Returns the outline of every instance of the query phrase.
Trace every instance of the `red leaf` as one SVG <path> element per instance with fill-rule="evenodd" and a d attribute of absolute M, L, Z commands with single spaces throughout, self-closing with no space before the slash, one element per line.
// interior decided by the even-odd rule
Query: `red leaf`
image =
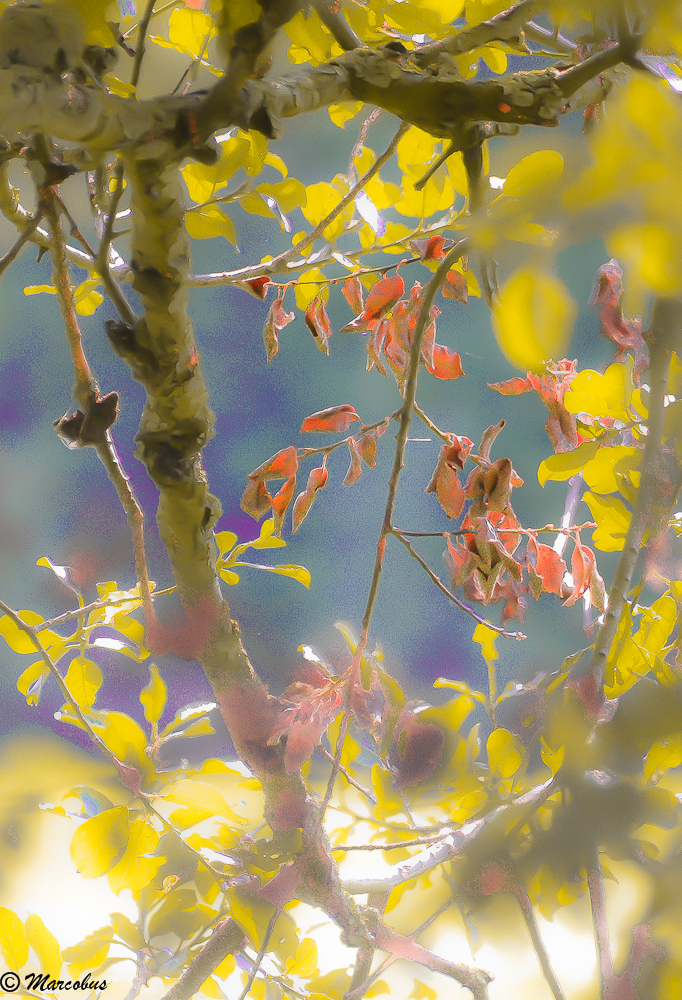
<path fill-rule="evenodd" d="M 361 420 L 351 404 L 342 404 L 315 413 L 304 419 L 300 429 L 301 432 L 321 432 L 334 433 L 347 430 L 354 420 Z"/>
<path fill-rule="evenodd" d="M 425 491 L 426 493 L 435 492 L 439 503 L 449 518 L 455 518 L 459 517 L 463 509 L 466 497 L 465 492 L 461 484 L 456 470 L 453 468 L 448 456 L 453 447 L 445 444 L 441 449 L 437 466 L 430 482 Z"/>
<path fill-rule="evenodd" d="M 404 292 L 404 280 L 398 275 L 381 279 L 372 286 L 367 297 L 365 309 L 366 318 L 379 319 L 389 311 L 402 296 Z"/>
<path fill-rule="evenodd" d="M 348 441 L 350 456 L 350 465 L 343 482 L 343 486 L 351 485 L 357 481 L 362 471 L 361 457 L 358 444 L 355 439 L 351 437 Z"/>
<path fill-rule="evenodd" d="M 278 352 L 278 333 L 291 322 L 295 319 L 295 314 L 292 312 L 287 313 L 282 309 L 283 296 L 276 299 L 271 306 L 267 315 L 263 330 L 263 336 L 267 354 L 267 358 L 268 364 Z"/>
<path fill-rule="evenodd" d="M 510 501 L 512 466 L 509 458 L 503 458 L 497 460 L 489 466 L 484 475 L 484 486 L 487 497 L 489 510 L 503 513 L 507 508 Z"/>
<path fill-rule="evenodd" d="M 366 434 L 359 440 L 358 445 L 361 457 L 368 467 L 374 467 L 376 464 L 376 455 L 377 445 L 376 438 L 371 434 Z"/>
<path fill-rule="evenodd" d="M 435 235 L 425 239 L 417 239 L 409 242 L 410 248 L 424 260 L 430 260 L 439 259 L 444 256 L 443 248 L 446 240 L 443 236 Z"/>
<path fill-rule="evenodd" d="M 535 558 L 535 566 L 529 565 L 529 574 L 532 592 L 537 600 L 541 591 L 562 596 L 564 576 L 567 568 L 564 560 L 552 547 L 536 541 L 532 536 L 528 541 L 527 550 L 530 556 Z"/>
<path fill-rule="evenodd" d="M 263 480 L 256 481 L 250 480 L 245 489 L 240 501 L 241 508 L 255 520 L 260 520 L 261 517 L 271 509 L 272 499 Z"/>
<path fill-rule="evenodd" d="M 319 350 L 328 355 L 329 354 L 328 341 L 332 334 L 332 330 L 330 324 L 322 298 L 316 297 L 309 305 L 305 312 L 304 319 L 312 335 Z"/>
<path fill-rule="evenodd" d="M 388 377 L 388 373 L 381 360 L 380 356 L 384 343 L 386 333 L 390 328 L 391 320 L 384 319 L 374 326 L 367 339 L 366 346 L 368 357 L 366 370 L 369 371 L 376 365 L 378 371 L 383 375 Z"/>
<path fill-rule="evenodd" d="M 563 359 L 544 375 L 528 374 L 526 379 L 515 378 L 488 386 L 505 395 L 517 395 L 531 390 L 536 391 L 549 411 L 549 417 L 545 425 L 548 435 L 556 453 L 573 450 L 579 442 L 575 416 L 564 407 L 564 398 L 575 375 L 577 362 Z"/>
<path fill-rule="evenodd" d="M 281 450 L 248 475 L 250 480 L 259 480 L 264 481 L 281 478 L 289 478 L 295 474 L 298 468 L 298 457 L 296 448 L 290 446 Z"/>
<path fill-rule="evenodd" d="M 357 276 L 352 276 L 347 279 L 342 288 L 342 293 L 356 316 L 364 311 L 363 295 L 363 287 L 360 280 Z"/>
<path fill-rule="evenodd" d="M 447 273 L 445 281 L 441 287 L 441 292 L 444 298 L 457 300 L 466 304 L 468 301 L 468 287 L 466 279 L 463 274 L 456 270 L 451 270 Z"/>
<path fill-rule="evenodd" d="M 294 475 L 287 479 L 278 492 L 272 498 L 271 505 L 275 519 L 281 521 L 292 498 L 296 484 L 296 476 Z"/>
<path fill-rule="evenodd" d="M 455 379 L 465 374 L 462 369 L 461 364 L 461 359 L 459 354 L 440 344 L 434 344 L 433 353 L 433 365 L 426 363 L 426 367 L 429 372 L 441 380 Z"/>
<path fill-rule="evenodd" d="M 627 320 L 623 315 L 620 304 L 622 293 L 622 270 L 616 260 L 611 260 L 598 270 L 596 287 L 589 304 L 599 306 L 603 335 L 616 344 L 619 349 L 614 359 L 617 362 L 623 361 L 627 350 L 631 350 L 635 358 L 635 369 L 639 374 L 648 364 L 647 351 L 643 337 L 641 319 Z"/>
<path fill-rule="evenodd" d="M 495 390 L 504 395 L 517 395 L 532 391 L 532 387 L 527 379 L 523 379 L 519 377 L 514 377 L 506 381 L 492 384 L 488 383 L 487 387 Z"/>
<path fill-rule="evenodd" d="M 594 553 L 587 546 L 583 546 L 580 542 L 576 542 L 572 555 L 571 564 L 571 573 L 573 580 L 573 590 L 568 599 L 564 602 L 564 606 L 573 606 L 590 586 L 595 560 Z"/>
<path fill-rule="evenodd" d="M 317 491 L 325 487 L 328 476 L 325 457 L 322 466 L 311 470 L 309 474 L 308 481 L 306 489 L 299 494 L 294 503 L 292 515 L 292 527 L 293 533 L 296 533 L 302 522 L 307 515 L 314 501 Z"/>
<path fill-rule="evenodd" d="M 262 276 L 246 281 L 245 283 L 256 297 L 262 300 L 265 299 L 267 286 L 271 283 L 270 278 L 266 276 Z"/>

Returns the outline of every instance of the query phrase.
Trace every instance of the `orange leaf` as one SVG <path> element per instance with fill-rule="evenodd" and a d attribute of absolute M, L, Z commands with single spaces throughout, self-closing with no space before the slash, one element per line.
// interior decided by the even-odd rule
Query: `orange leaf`
<path fill-rule="evenodd" d="M 442 380 L 455 379 L 465 374 L 462 369 L 461 364 L 461 359 L 459 354 L 440 344 L 434 344 L 432 365 L 426 364 L 427 370 L 436 377 Z"/>
<path fill-rule="evenodd" d="M 349 468 L 343 482 L 344 486 L 354 484 L 361 474 L 362 470 L 361 457 L 359 447 L 357 441 L 353 438 L 349 438 L 348 443 L 351 459 Z"/>
<path fill-rule="evenodd" d="M 300 427 L 300 432 L 324 432 L 333 433 L 347 430 L 352 422 L 360 419 L 351 404 L 342 404 L 315 413 L 305 419 Z"/>
<path fill-rule="evenodd" d="M 293 312 L 286 313 L 282 308 L 283 295 L 274 301 L 267 315 L 263 330 L 263 336 L 267 354 L 268 364 L 278 352 L 278 333 L 287 325 L 294 320 L 295 316 Z"/>
<path fill-rule="evenodd" d="M 243 493 L 240 502 L 241 508 L 255 520 L 259 520 L 270 508 L 272 503 L 272 499 L 263 480 L 257 481 L 250 480 Z"/>
<path fill-rule="evenodd" d="M 463 274 L 455 270 L 451 270 L 447 273 L 445 281 L 441 287 L 441 292 L 444 298 L 457 300 L 467 304 L 468 300 L 468 288 L 466 279 Z"/>
<path fill-rule="evenodd" d="M 296 473 L 298 466 L 298 457 L 296 449 L 292 446 L 281 450 L 248 475 L 250 480 L 260 480 L 264 481 L 281 478 L 289 478 Z"/>
<path fill-rule="evenodd" d="M 299 494 L 294 503 L 292 515 L 292 527 L 293 533 L 296 533 L 302 522 L 307 515 L 314 501 L 317 491 L 325 487 L 328 476 L 328 472 L 326 466 L 326 455 L 322 466 L 311 470 L 309 474 L 308 481 L 306 489 Z"/>
<path fill-rule="evenodd" d="M 360 280 L 357 276 L 352 276 L 347 279 L 342 288 L 342 292 L 353 312 L 357 315 L 363 312 L 364 308 L 363 297 L 363 289 Z"/>
<path fill-rule="evenodd" d="M 252 293 L 261 300 L 265 299 L 267 286 L 271 283 L 270 278 L 266 276 L 261 276 L 256 278 L 246 281 L 246 285 L 248 285 Z"/>
<path fill-rule="evenodd" d="M 376 438 L 371 434 L 366 434 L 359 440 L 358 445 L 361 457 L 368 467 L 374 467 L 376 464 L 376 453 L 377 447 Z"/>
<path fill-rule="evenodd" d="M 323 301 L 317 296 L 308 306 L 305 312 L 304 319 L 312 335 L 319 350 L 328 355 L 329 353 L 328 341 L 332 334 L 332 331 L 327 313 Z"/>
<path fill-rule="evenodd" d="M 367 318 L 378 319 L 390 310 L 402 296 L 404 292 L 404 280 L 398 275 L 391 277 L 385 277 L 374 284 L 370 290 L 366 302 L 365 313 Z"/>
<path fill-rule="evenodd" d="M 276 519 L 282 520 L 294 493 L 296 482 L 295 475 L 287 479 L 275 496 L 272 497 L 271 506 Z"/>

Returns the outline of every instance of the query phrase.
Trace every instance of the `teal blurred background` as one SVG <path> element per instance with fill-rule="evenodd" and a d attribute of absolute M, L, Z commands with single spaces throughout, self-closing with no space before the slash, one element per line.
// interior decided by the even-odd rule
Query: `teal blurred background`
<path fill-rule="evenodd" d="M 133 585 L 132 555 L 124 515 L 93 451 L 66 451 L 50 425 L 71 407 L 72 375 L 56 298 L 46 295 L 24 296 L 23 286 L 51 282 L 49 257 L 37 264 L 35 249 L 28 247 L 0 285 L 2 334 L 0 345 L 0 598 L 16 609 L 30 608 L 48 617 L 74 606 L 73 597 L 48 571 L 34 565 L 41 555 L 71 566 L 91 599 L 96 581 L 116 579 L 121 586 Z M 218 528 L 234 530 L 243 541 L 258 534 L 258 526 L 238 508 L 247 474 L 283 446 L 329 443 L 328 435 L 299 435 L 301 420 L 318 409 L 350 402 L 366 423 L 375 422 L 401 405 L 394 381 L 366 371 L 363 335 L 334 334 L 328 358 L 318 352 L 300 314 L 281 334 L 279 355 L 267 366 L 261 333 L 269 303 L 228 287 L 193 291 L 191 305 L 202 365 L 216 416 L 216 435 L 204 453 L 206 472 L 224 512 Z M 348 462 L 347 449 L 330 455 L 328 483 L 296 537 L 285 526 L 286 550 L 273 556 L 306 566 L 313 574 L 310 592 L 291 580 L 245 569 L 238 587 L 224 587 L 254 665 L 278 692 L 301 660 L 296 647 L 307 643 L 340 669 L 350 657 L 334 622 L 342 619 L 359 631 L 385 502 L 394 430 L 379 441 L 377 466 L 348 489 L 341 486 Z M 565 483 L 538 487 L 536 469 L 552 450 L 544 430 L 546 411 L 536 396 L 503 397 L 485 386 L 516 374 L 497 349 L 486 307 L 475 298 L 468 305 L 439 299 L 438 339 L 460 352 L 466 377 L 443 383 L 421 370 L 418 402 L 442 428 L 478 441 L 483 430 L 504 417 L 508 424 L 494 446 L 493 457 L 509 456 L 526 485 L 512 496 L 516 514 L 527 527 L 559 522 L 564 507 Z M 450 605 L 398 543 L 389 546 L 370 638 L 383 647 L 389 668 L 412 696 L 441 701 L 445 694 L 431 690 L 437 676 L 464 679 L 481 688 L 486 686 L 485 664 L 471 638 L 475 622 Z M 86 350 L 103 392 L 119 391 L 122 411 L 113 432 L 122 461 L 147 515 L 147 542 L 151 577 L 160 585 L 171 585 L 168 562 L 155 530 L 156 491 L 132 453 L 144 393 L 109 348 L 102 323 L 115 315 L 106 302 L 82 323 Z M 556 599 L 544 595 L 536 605 L 532 598 L 522 630 L 529 634 L 526 642 L 499 641 L 499 685 L 559 666 L 563 657 L 584 644 L 582 608 L 562 609 Z M 286 160 L 291 174 L 309 184 L 345 172 L 363 115 L 338 130 L 323 111 L 288 122 L 272 149 Z M 581 308 L 567 357 L 580 357 L 580 367 L 599 367 L 610 360 L 608 345 L 600 339 L 598 318 L 586 307 L 597 268 L 608 259 L 600 240 L 573 246 L 557 245 L 556 268 Z M 277 223 L 232 209 L 241 253 L 222 240 L 194 241 L 194 272 L 209 272 L 252 264 L 288 245 Z M 402 528 L 439 531 L 450 526 L 433 494 L 424 494 L 439 454 L 438 440 L 409 442 L 395 522 Z M 570 167 L 587 155 L 579 113 L 556 130 L 526 130 L 518 138 L 490 142 L 491 174 L 504 177 L 512 164 L 535 148 L 559 148 Z M 38 708 L 28 708 L 15 686 L 20 672 L 31 661 L 0 647 L 0 690 L 3 731 L 36 726 L 58 728 L 52 717 L 61 704 L 56 691 L 48 684 Z M 137 696 L 148 675 L 146 667 L 102 650 L 99 657 L 107 675 L 98 704 L 138 711 Z M 168 657 L 158 663 L 170 686 L 170 709 L 210 695 L 198 665 Z M 368 134 L 368 144 L 381 153 L 398 124 L 383 114 Z M 338 286 L 332 289 L 328 311 L 335 331 L 353 318 Z M 437 574 L 445 577 L 442 539 L 425 539 L 417 545 Z M 502 276 L 539 251 L 513 243 L 501 256 Z M 62 190 L 82 212 L 86 205 L 77 177 Z M 420 265 L 402 270 L 407 285 L 430 276 Z M 1 223 L 2 253 L 14 242 L 10 226 Z M 612 558 L 598 555 L 608 582 Z M 429 438 L 428 430 L 415 421 L 413 436 Z M 161 57 L 152 49 L 149 79 Z M 306 227 L 297 210 L 293 230 Z M 577 519 L 587 520 L 590 512 L 582 505 Z"/>

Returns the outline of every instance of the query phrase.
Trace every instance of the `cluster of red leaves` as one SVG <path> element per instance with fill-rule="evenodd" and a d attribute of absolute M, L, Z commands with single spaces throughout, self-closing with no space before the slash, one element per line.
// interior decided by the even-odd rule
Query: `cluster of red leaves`
<path fill-rule="evenodd" d="M 500 383 L 488 384 L 488 387 L 494 389 L 504 395 L 517 395 L 532 391 L 536 391 L 549 411 L 549 417 L 545 425 L 549 438 L 556 453 L 572 451 L 585 439 L 578 433 L 575 416 L 567 410 L 564 404 L 564 398 L 577 371 L 577 358 L 572 361 L 563 358 L 555 368 L 541 375 L 530 373 L 525 378 L 515 377 Z"/>
<path fill-rule="evenodd" d="M 248 476 L 248 483 L 240 502 L 242 509 L 257 521 L 271 509 L 275 520 L 275 531 L 280 531 L 288 507 L 294 495 L 300 459 L 307 455 L 306 448 L 300 454 L 292 445 L 274 455 Z M 343 485 L 351 485 L 360 477 L 363 461 L 369 468 L 376 465 L 377 438 L 383 434 L 388 424 L 388 419 L 366 431 L 363 427 L 360 432 L 345 439 L 350 453 L 350 463 Z M 342 404 L 315 413 L 306 418 L 301 425 L 301 432 L 337 433 L 347 431 L 353 422 L 361 419 L 350 404 Z M 325 452 L 321 465 L 310 471 L 306 487 L 294 500 L 292 515 L 292 528 L 295 533 L 309 512 L 319 490 L 325 487 L 328 479 L 327 456 Z M 285 479 L 284 483 L 273 496 L 266 484 L 269 480 Z"/>
<path fill-rule="evenodd" d="M 402 298 L 405 290 L 402 278 L 398 275 L 381 279 L 373 285 L 364 304 L 361 283 L 357 277 L 349 278 L 343 286 L 343 293 L 350 306 L 357 314 L 354 320 L 343 328 L 342 332 L 362 332 L 367 335 L 368 372 L 374 367 L 382 374 L 389 377 L 383 358 L 391 368 L 402 394 L 407 380 L 410 351 L 413 343 L 418 320 L 423 304 L 423 290 L 420 282 L 415 282 L 407 298 Z M 463 374 L 460 355 L 445 346 L 435 342 L 437 317 L 441 310 L 432 305 L 429 316 L 430 321 L 423 338 L 421 352 L 422 360 L 429 372 L 440 379 L 454 379 Z M 448 297 L 460 297 L 461 289 L 450 283 L 447 287 L 454 292 Z M 432 237 L 427 243 L 444 239 L 441 237 Z"/>
<path fill-rule="evenodd" d="M 525 594 L 531 592 L 537 601 L 543 592 L 555 594 L 564 599 L 566 605 L 573 605 L 588 589 L 594 606 L 603 612 L 605 595 L 604 583 L 597 570 L 594 553 L 575 538 L 571 569 L 574 586 L 568 587 L 564 582 L 567 572 L 566 562 L 553 548 L 538 541 L 534 533 L 521 527 L 511 506 L 511 490 L 523 482 L 514 470 L 508 457 L 490 461 L 490 448 L 504 425 L 502 421 L 486 429 L 477 453 L 472 453 L 473 444 L 468 438 L 451 435 L 450 443 L 442 446 L 436 469 L 425 492 L 434 492 L 447 517 L 459 519 L 468 500 L 469 505 L 461 525 L 462 535 L 454 539 L 448 535 L 444 558 L 451 572 L 453 588 L 462 587 L 469 601 L 486 604 L 504 601 L 503 620 L 522 619 L 526 605 Z M 457 471 L 463 470 L 467 461 L 475 462 L 474 467 L 463 485 Z M 515 555 L 524 537 L 528 540 L 521 556 Z"/>

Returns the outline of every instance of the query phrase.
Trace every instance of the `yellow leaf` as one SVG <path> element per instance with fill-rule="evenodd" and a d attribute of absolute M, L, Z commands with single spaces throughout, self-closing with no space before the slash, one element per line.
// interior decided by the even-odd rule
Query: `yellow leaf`
<path fill-rule="evenodd" d="M 557 773 L 563 762 L 565 747 L 561 746 L 554 752 L 545 742 L 541 737 L 541 757 L 546 766 L 549 767 L 553 775 Z"/>
<path fill-rule="evenodd" d="M 11 970 L 16 971 L 24 965 L 28 959 L 28 941 L 24 927 L 18 916 L 12 911 L 4 907 L 0 907 L 0 951 L 5 962 Z"/>
<path fill-rule="evenodd" d="M 232 889 L 229 893 L 229 904 L 232 917 L 249 937 L 257 949 L 260 948 L 270 920 L 275 910 L 274 905 L 267 901 L 242 892 L 237 889 Z"/>
<path fill-rule="evenodd" d="M 298 565 L 290 564 L 282 564 L 273 566 L 262 564 L 257 564 L 238 561 L 233 565 L 242 566 L 247 566 L 295 579 L 305 587 L 309 589 L 311 581 L 311 574 L 306 568 Z"/>
<path fill-rule="evenodd" d="M 274 215 L 271 209 L 258 192 L 250 192 L 240 197 L 239 204 L 243 210 L 251 214 L 272 218 Z"/>
<path fill-rule="evenodd" d="M 75 831 L 71 841 L 70 850 L 71 859 L 81 875 L 85 878 L 95 878 L 111 870 L 124 854 L 129 839 L 128 806 L 118 806 L 104 811 L 84 821 Z"/>
<path fill-rule="evenodd" d="M 25 929 L 28 942 L 39 959 L 42 972 L 54 977 L 58 976 L 62 963 L 62 956 L 57 940 L 45 926 L 40 917 L 35 914 L 29 914 L 25 922 Z"/>
<path fill-rule="evenodd" d="M 524 749 L 519 739 L 511 732 L 503 728 L 496 728 L 489 736 L 486 744 L 487 748 L 488 762 L 492 773 L 496 776 L 503 779 L 512 777 L 518 770 L 524 760 Z"/>
<path fill-rule="evenodd" d="M 480 51 L 483 59 L 493 73 L 498 75 L 506 73 L 507 68 L 507 56 L 501 49 L 489 44 Z"/>
<path fill-rule="evenodd" d="M 264 159 L 264 164 L 272 167 L 278 171 L 284 179 L 288 174 L 288 169 L 286 164 L 280 156 L 276 154 L 268 152 Z"/>
<path fill-rule="evenodd" d="M 100 278 L 90 278 L 80 284 L 74 291 L 74 300 L 77 313 L 81 315 L 88 316 L 92 315 L 100 304 L 103 302 L 103 296 L 100 292 L 96 290 L 100 282 Z"/>
<path fill-rule="evenodd" d="M 373 998 L 373 997 L 392 992 L 389 986 L 384 980 L 378 979 L 380 980 L 375 980 L 365 992 L 364 995 L 365 998 Z"/>
<path fill-rule="evenodd" d="M 190 826 L 214 816 L 221 816 L 233 823 L 243 824 L 247 821 L 236 814 L 227 803 L 223 797 L 213 785 L 188 779 L 181 779 L 176 784 L 173 790 L 167 797 L 168 802 L 181 804 L 184 808 L 174 810 L 170 818 L 172 823 L 177 826 L 183 828 Z"/>
<path fill-rule="evenodd" d="M 145 819 L 139 818 L 131 822 L 127 846 L 121 858 L 107 874 L 107 880 L 112 891 L 118 894 L 122 889 L 129 889 L 132 893 L 133 897 L 137 899 L 144 888 L 149 885 L 159 869 L 166 861 L 165 857 L 149 857 L 158 845 L 159 835 Z"/>
<path fill-rule="evenodd" d="M 81 709 L 87 710 L 94 704 L 97 693 L 103 681 L 103 675 L 98 665 L 93 661 L 85 657 L 77 656 L 71 662 L 64 680 L 72 697 Z"/>
<path fill-rule="evenodd" d="M 146 775 L 153 772 L 153 766 L 145 751 L 147 743 L 146 735 L 138 723 L 125 713 L 109 711 L 99 712 L 99 718 L 103 724 L 102 728 L 98 730 L 103 741 L 119 760 L 130 766 L 135 767 Z"/>
<path fill-rule="evenodd" d="M 50 671 L 43 660 L 39 660 L 32 664 L 22 672 L 17 682 L 17 688 L 26 698 L 28 705 L 33 706 L 38 704 L 43 684 L 49 675 Z"/>
<path fill-rule="evenodd" d="M 617 445 L 610 448 L 600 447 L 596 454 L 585 466 L 583 470 L 584 481 L 591 490 L 599 494 L 606 494 L 618 491 L 623 484 L 623 480 L 638 466 L 641 458 L 641 450 L 633 447 Z"/>
<path fill-rule="evenodd" d="M 215 536 L 219 551 L 222 556 L 226 555 L 234 547 L 238 540 L 238 536 L 234 532 L 228 531 L 223 531 L 215 534 Z"/>
<path fill-rule="evenodd" d="M 341 200 L 342 195 L 337 189 L 327 182 L 320 182 L 307 186 L 306 191 L 306 202 L 302 210 L 304 216 L 308 222 L 315 226 L 319 224 L 338 204 Z"/>
<path fill-rule="evenodd" d="M 682 764 L 682 734 L 677 733 L 673 736 L 662 738 L 654 742 L 645 757 L 644 774 L 647 780 L 658 777 L 667 771 Z"/>
<path fill-rule="evenodd" d="M 301 274 L 295 285 L 295 297 L 296 303 L 300 310 L 304 310 L 320 291 L 320 284 L 318 283 L 326 280 L 322 271 L 318 268 L 313 268 Z"/>
<path fill-rule="evenodd" d="M 28 296 L 41 293 L 56 294 L 56 288 L 52 285 L 42 284 L 40 285 L 25 286 L 23 290 L 25 295 Z"/>
<path fill-rule="evenodd" d="M 285 25 L 285 30 L 294 45 L 306 50 L 314 64 L 327 61 L 331 57 L 334 40 L 323 24 L 316 12 L 312 11 L 307 12 L 307 17 L 300 11 Z"/>
<path fill-rule="evenodd" d="M 413 981 L 413 988 L 407 1000 L 437 1000 L 438 996 L 438 992 L 421 981 L 415 978 Z"/>
<path fill-rule="evenodd" d="M 83 941 L 74 946 L 64 949 L 63 958 L 68 964 L 71 975 L 76 978 L 87 969 L 98 969 L 107 957 L 112 940 L 113 930 L 111 926 L 106 926 L 85 937 Z"/>
<path fill-rule="evenodd" d="M 286 969 L 289 974 L 293 974 L 302 978 L 308 979 L 317 974 L 318 952 L 317 946 L 314 940 L 309 937 L 305 937 L 300 942 L 294 956 L 286 961 Z"/>
<path fill-rule="evenodd" d="M 622 551 L 631 518 L 631 513 L 619 498 L 608 496 L 599 496 L 587 491 L 582 499 L 588 506 L 594 520 L 598 526 L 593 533 L 593 544 L 602 551 Z"/>
<path fill-rule="evenodd" d="M 643 223 L 625 225 L 617 228 L 612 232 L 608 241 L 609 252 L 622 261 L 626 271 L 626 280 L 634 279 L 638 283 L 646 285 L 655 295 L 670 296 L 678 294 L 682 288 L 682 267 L 680 263 L 680 251 L 681 247 L 678 232 L 659 224 Z"/>
<path fill-rule="evenodd" d="M 480 622 L 476 627 L 473 634 L 473 641 L 480 644 L 483 657 L 488 664 L 498 658 L 499 654 L 495 646 L 495 640 L 499 637 L 499 633 Z"/>
<path fill-rule="evenodd" d="M 14 652 L 23 653 L 36 653 L 36 646 L 28 634 L 15 624 L 9 616 L 3 615 L 0 619 L 0 634 Z M 33 625 L 43 623 L 43 618 L 30 610 L 18 612 L 19 617 L 26 625 Z"/>
<path fill-rule="evenodd" d="M 209 39 L 217 34 L 213 26 L 210 16 L 199 10 L 193 10 L 187 7 L 174 9 L 169 18 L 169 40 L 194 58 L 198 58 L 205 48 Z"/>
<path fill-rule="evenodd" d="M 336 104 L 329 104 L 328 109 L 329 117 L 333 124 L 340 128 L 344 127 L 345 123 L 355 117 L 364 104 L 360 101 L 347 101 Z"/>
<path fill-rule="evenodd" d="M 416 181 L 425 173 L 425 167 L 435 156 L 441 141 L 415 126 L 411 126 L 407 132 L 400 140 L 397 146 L 397 160 L 400 170 L 405 174 L 409 172 L 413 174 Z"/>
<path fill-rule="evenodd" d="M 522 198 L 529 196 L 535 198 L 550 186 L 556 184 L 563 174 L 563 157 L 554 150 L 541 150 L 531 153 L 512 167 L 507 176 L 502 193 L 500 197 L 511 197 Z"/>
<path fill-rule="evenodd" d="M 140 701 L 143 707 L 145 716 L 148 722 L 153 723 L 158 722 L 165 708 L 167 695 L 167 686 L 164 680 L 160 677 L 157 666 L 153 664 L 150 667 L 150 680 L 147 686 L 143 688 L 140 694 Z"/>
<path fill-rule="evenodd" d="M 279 183 L 273 184 L 263 183 L 258 186 L 258 191 L 273 197 L 283 213 L 288 213 L 305 205 L 306 201 L 306 190 L 304 185 L 298 180 L 292 177 L 288 177 Z"/>
<path fill-rule="evenodd" d="M 204 239 L 222 236 L 236 246 L 237 240 L 234 226 L 230 218 L 216 205 L 211 205 L 188 211 L 185 216 L 185 223 L 187 232 L 193 239 Z"/>
<path fill-rule="evenodd" d="M 567 480 L 580 471 L 596 455 L 601 443 L 597 441 L 584 442 L 571 451 L 553 455 L 542 461 L 538 469 L 538 480 L 541 486 L 545 485 L 548 480 L 559 481 Z"/>
<path fill-rule="evenodd" d="M 618 362 L 609 366 L 603 374 L 593 370 L 586 369 L 578 373 L 572 381 L 569 389 L 564 398 L 564 404 L 571 414 L 585 413 L 597 417 L 611 417 L 627 421 L 629 417 L 628 410 L 632 402 L 633 394 L 633 360 L 629 355 L 625 362 Z"/>
<path fill-rule="evenodd" d="M 562 282 L 553 275 L 523 269 L 516 272 L 504 285 L 492 310 L 493 329 L 502 352 L 513 365 L 523 371 L 543 371 L 547 360 L 564 356 L 574 321 L 577 314 L 577 308 Z"/>

